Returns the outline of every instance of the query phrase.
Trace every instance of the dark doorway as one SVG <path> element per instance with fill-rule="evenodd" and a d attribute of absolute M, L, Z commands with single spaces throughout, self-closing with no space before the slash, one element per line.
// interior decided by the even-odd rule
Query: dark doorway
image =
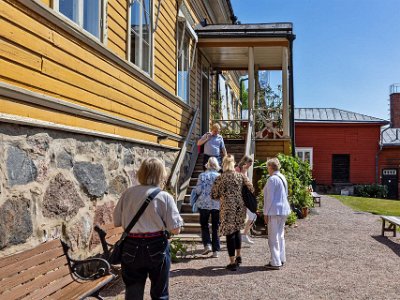
<path fill-rule="evenodd" d="M 209 131 L 209 122 L 210 124 L 209 117 L 209 78 L 207 73 L 203 72 L 202 71 L 202 76 L 201 97 L 200 102 L 201 100 L 201 119 L 200 117 L 201 123 L 201 134 L 203 134 Z"/>
<path fill-rule="evenodd" d="M 386 185 L 388 188 L 388 198 L 391 199 L 398 199 L 398 169 L 383 169 L 382 172 L 382 185 Z"/>
<path fill-rule="evenodd" d="M 350 175 L 350 155 L 348 154 L 333 154 L 332 159 L 332 179 L 333 183 L 349 183 Z"/>

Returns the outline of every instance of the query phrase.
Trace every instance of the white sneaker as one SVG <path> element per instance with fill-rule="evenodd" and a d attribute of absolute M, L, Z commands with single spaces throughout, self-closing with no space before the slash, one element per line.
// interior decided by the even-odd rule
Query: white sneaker
<path fill-rule="evenodd" d="M 206 247 L 205 245 L 204 252 L 203 250 L 202 255 L 205 255 L 211 252 L 212 252 L 212 250 L 211 245 L 207 245 Z"/>
<path fill-rule="evenodd" d="M 218 258 L 219 256 L 219 255 L 218 251 L 214 251 L 212 257 L 214 258 Z"/>
<path fill-rule="evenodd" d="M 242 242 L 246 243 L 251 245 L 255 243 L 251 240 L 250 239 L 248 235 L 242 235 Z"/>

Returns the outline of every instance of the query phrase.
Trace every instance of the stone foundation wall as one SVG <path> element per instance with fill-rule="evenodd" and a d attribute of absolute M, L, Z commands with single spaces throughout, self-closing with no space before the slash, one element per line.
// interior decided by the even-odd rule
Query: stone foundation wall
<path fill-rule="evenodd" d="M 62 237 L 70 243 L 76 256 L 85 255 L 99 244 L 93 230 L 94 225 L 112 222 L 113 209 L 122 192 L 129 186 L 136 184 L 135 174 L 143 160 L 148 157 L 157 157 L 163 160 L 169 172 L 179 152 L 168 149 L 110 140 L 52 130 L 1 123 L 0 128 L 0 257 L 18 251 L 28 249 L 49 239 Z"/>

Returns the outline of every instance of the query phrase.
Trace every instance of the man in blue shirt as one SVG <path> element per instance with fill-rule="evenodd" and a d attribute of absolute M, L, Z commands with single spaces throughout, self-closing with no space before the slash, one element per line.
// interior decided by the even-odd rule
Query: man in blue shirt
<path fill-rule="evenodd" d="M 279 270 L 286 261 L 285 247 L 284 228 L 287 217 L 291 211 L 288 199 L 288 185 L 285 176 L 279 172 L 280 166 L 280 162 L 276 157 L 267 161 L 268 172 L 270 176 L 264 188 L 264 207 L 263 211 L 265 223 L 268 224 L 268 241 L 271 257 L 270 263 L 265 266 L 269 269 Z"/>
<path fill-rule="evenodd" d="M 211 129 L 211 132 L 208 132 L 201 137 L 197 144 L 199 146 L 204 145 L 203 164 L 203 168 L 205 171 L 205 167 L 210 157 L 216 157 L 220 165 L 222 165 L 222 156 L 228 155 L 227 154 L 223 138 L 219 133 L 220 129 L 220 124 L 214 124 Z"/>

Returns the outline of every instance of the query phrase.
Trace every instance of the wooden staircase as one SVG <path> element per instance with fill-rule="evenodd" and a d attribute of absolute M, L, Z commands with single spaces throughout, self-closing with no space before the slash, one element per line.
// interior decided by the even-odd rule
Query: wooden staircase
<path fill-rule="evenodd" d="M 200 154 L 197 159 L 195 167 L 190 180 L 189 186 L 186 193 L 185 197 L 180 210 L 181 215 L 185 223 L 184 227 L 181 233 L 176 237 L 183 241 L 201 241 L 201 229 L 199 221 L 199 213 L 193 213 L 192 208 L 190 204 L 190 195 L 192 190 L 196 186 L 199 174 L 204 171 L 202 165 L 204 155 Z M 231 154 L 235 156 L 235 161 L 238 163 L 240 159 L 241 159 L 245 152 L 245 140 L 238 140 L 225 140 L 225 144 L 228 154 Z"/>

